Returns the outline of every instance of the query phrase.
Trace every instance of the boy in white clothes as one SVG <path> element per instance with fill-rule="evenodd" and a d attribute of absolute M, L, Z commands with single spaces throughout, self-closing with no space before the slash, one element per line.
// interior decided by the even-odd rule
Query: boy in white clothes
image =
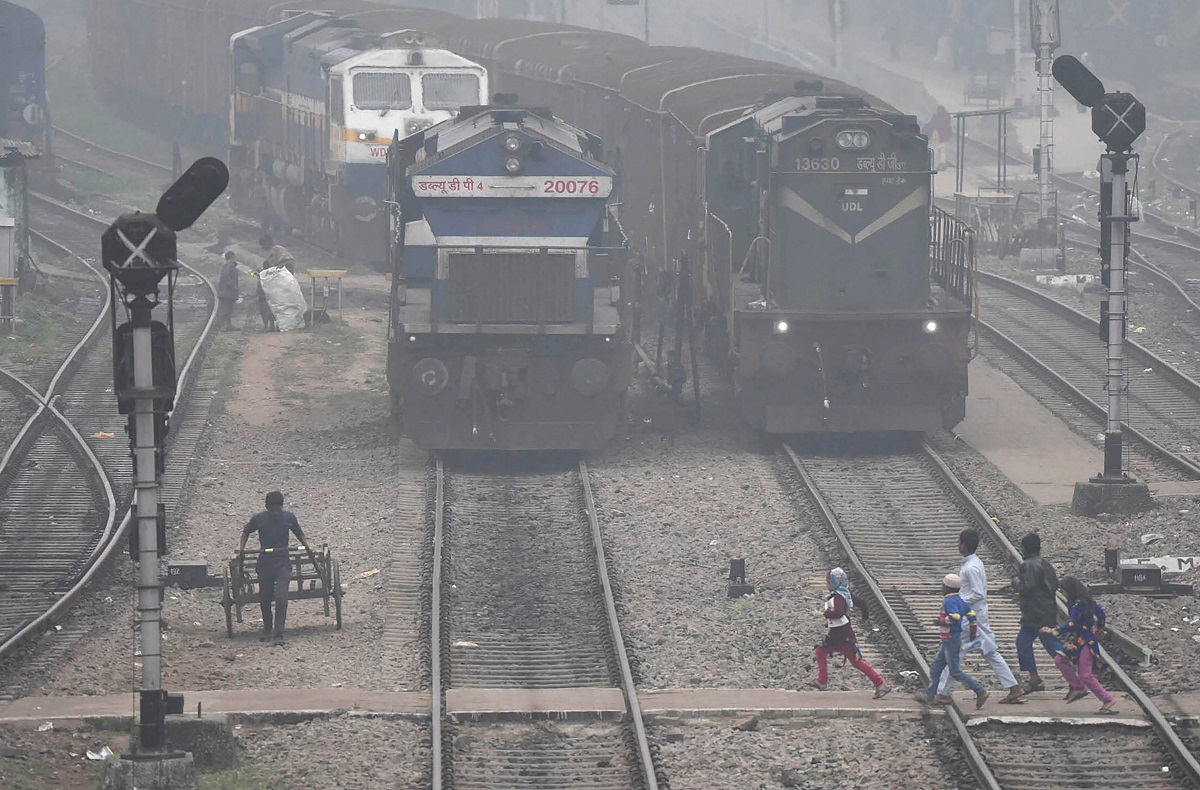
<path fill-rule="evenodd" d="M 1000 704 L 1021 704 L 1024 691 L 1016 679 L 1003 656 L 999 653 L 994 634 L 988 620 L 986 571 L 981 561 L 975 553 L 978 547 L 979 535 L 973 528 L 960 532 L 958 548 L 962 557 L 960 569 L 961 584 L 960 597 L 975 612 L 983 657 L 1009 694 L 1000 700 Z M 949 671 L 943 671 L 938 687 L 938 695 L 949 695 L 951 680 Z"/>

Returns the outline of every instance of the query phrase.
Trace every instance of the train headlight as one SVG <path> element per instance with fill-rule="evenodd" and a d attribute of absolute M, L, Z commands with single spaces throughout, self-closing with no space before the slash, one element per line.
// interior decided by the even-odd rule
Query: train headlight
<path fill-rule="evenodd" d="M 869 134 L 865 131 L 861 130 L 844 130 L 836 134 L 835 142 L 839 148 L 850 150 L 859 150 L 867 148 L 871 142 Z"/>
<path fill-rule="evenodd" d="M 358 136 L 359 141 L 361 141 L 365 142 L 367 139 L 367 133 L 365 132 L 359 132 L 357 136 Z"/>
<path fill-rule="evenodd" d="M 511 156 L 505 159 L 505 169 L 508 174 L 513 175 L 517 174 L 521 168 L 521 162 L 519 158 L 514 156 Z"/>
<path fill-rule="evenodd" d="M 503 144 L 505 151 L 511 154 L 516 153 L 521 149 L 521 140 L 516 134 L 510 134 L 505 139 Z"/>
<path fill-rule="evenodd" d="M 433 125 L 431 121 L 420 119 L 411 119 L 405 123 L 406 134 L 412 135 Z"/>
<path fill-rule="evenodd" d="M 938 325 L 937 321 L 932 319 L 924 322 L 922 326 L 923 331 L 927 334 L 932 334 L 938 331 Z"/>
<path fill-rule="evenodd" d="M 774 334 L 786 334 L 789 330 L 790 326 L 786 320 L 779 320 L 773 324 L 773 330 Z"/>

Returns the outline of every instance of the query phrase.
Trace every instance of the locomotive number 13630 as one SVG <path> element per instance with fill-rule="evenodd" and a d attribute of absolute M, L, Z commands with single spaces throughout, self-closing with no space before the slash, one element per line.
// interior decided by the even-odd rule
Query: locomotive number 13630
<path fill-rule="evenodd" d="M 840 159 L 837 157 L 816 157 L 810 158 L 804 157 L 796 160 L 798 170 L 807 172 L 816 171 L 835 171 L 840 169 Z"/>

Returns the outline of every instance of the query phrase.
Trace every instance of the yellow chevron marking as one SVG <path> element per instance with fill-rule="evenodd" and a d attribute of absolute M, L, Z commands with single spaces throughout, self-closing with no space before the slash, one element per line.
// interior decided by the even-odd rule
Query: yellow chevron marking
<path fill-rule="evenodd" d="M 814 206 L 789 188 L 784 188 L 782 192 L 782 202 L 784 206 L 816 225 L 836 236 L 848 244 L 860 243 L 912 211 L 928 204 L 926 189 L 922 187 L 914 191 L 862 230 L 853 236 Z"/>

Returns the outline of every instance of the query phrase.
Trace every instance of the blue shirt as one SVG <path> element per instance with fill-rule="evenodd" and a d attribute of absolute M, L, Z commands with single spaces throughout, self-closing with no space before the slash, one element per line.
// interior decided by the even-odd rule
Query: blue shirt
<path fill-rule="evenodd" d="M 961 635 L 964 619 L 973 624 L 976 622 L 976 615 L 970 606 L 966 604 L 960 594 L 955 593 L 945 597 L 943 602 L 942 611 L 938 614 L 942 625 L 941 638 L 946 639 L 953 637 L 957 638 Z"/>
<path fill-rule="evenodd" d="M 268 510 L 254 515 L 244 528 L 244 536 L 257 532 L 261 549 L 282 549 L 259 555 L 259 563 L 288 564 L 289 531 L 295 534 L 301 543 L 305 539 L 295 516 L 291 511 L 280 511 L 276 514 Z"/>

